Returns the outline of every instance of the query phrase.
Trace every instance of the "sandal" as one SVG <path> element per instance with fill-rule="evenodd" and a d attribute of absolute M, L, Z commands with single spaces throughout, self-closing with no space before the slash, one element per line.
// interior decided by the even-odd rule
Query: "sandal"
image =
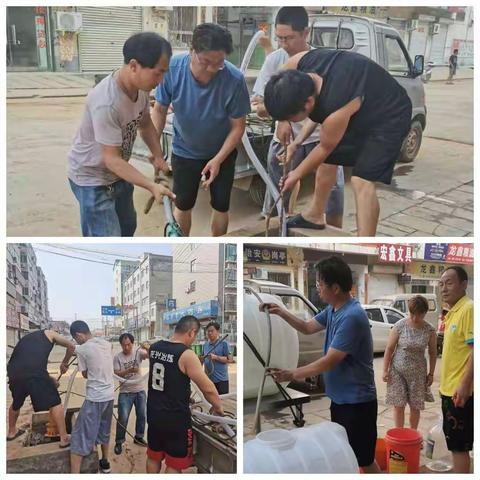
<path fill-rule="evenodd" d="M 21 429 L 19 429 L 16 434 L 12 437 L 7 437 L 7 442 L 11 441 L 17 438 L 25 433 L 25 430 Z"/>
<path fill-rule="evenodd" d="M 302 214 L 297 214 L 297 215 L 290 217 L 287 221 L 287 228 L 302 228 L 322 230 L 325 229 L 325 224 L 316 224 L 309 221 L 303 218 Z"/>

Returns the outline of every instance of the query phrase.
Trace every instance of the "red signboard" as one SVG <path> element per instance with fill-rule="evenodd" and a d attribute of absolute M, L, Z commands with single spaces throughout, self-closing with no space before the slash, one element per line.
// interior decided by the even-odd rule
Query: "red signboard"
<path fill-rule="evenodd" d="M 391 244 L 386 243 L 377 245 L 378 251 L 378 258 L 380 262 L 387 263 L 393 263 L 400 264 L 411 263 L 412 259 L 413 247 L 409 245 Z"/>
<path fill-rule="evenodd" d="M 450 263 L 473 264 L 474 256 L 474 248 L 473 244 L 449 244 L 447 253 L 446 257 L 446 261 Z"/>

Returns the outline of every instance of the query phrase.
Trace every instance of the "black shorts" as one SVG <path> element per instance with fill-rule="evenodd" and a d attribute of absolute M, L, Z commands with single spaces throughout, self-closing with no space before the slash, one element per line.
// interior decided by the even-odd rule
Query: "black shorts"
<path fill-rule="evenodd" d="M 222 381 L 214 383 L 215 386 L 219 395 L 229 394 L 229 382 L 228 380 L 226 381 Z"/>
<path fill-rule="evenodd" d="M 24 403 L 26 398 L 30 396 L 34 412 L 46 411 L 55 406 L 61 404 L 61 400 L 57 389 L 52 378 L 47 373 L 43 374 L 40 374 L 26 378 L 9 378 L 9 387 L 13 397 L 12 409 L 16 411 L 20 410 Z"/>
<path fill-rule="evenodd" d="M 396 124 L 376 127 L 363 138 L 347 135 L 327 159 L 325 163 L 346 166 L 353 166 L 352 176 L 356 176 L 369 181 L 390 184 L 391 182 L 395 165 L 399 158 L 403 143 L 410 130 L 411 118 L 411 109 L 407 109 L 398 120 Z"/>
<path fill-rule="evenodd" d="M 375 459 L 375 451 L 377 436 L 377 425 L 376 427 L 378 405 L 376 400 L 355 404 L 338 404 L 331 402 L 331 421 L 341 425 L 346 429 L 349 442 L 356 456 L 359 466 L 363 467 L 371 465 Z"/>
<path fill-rule="evenodd" d="M 201 172 L 210 159 L 190 159 L 178 156 L 172 153 L 171 159 L 173 178 L 173 191 L 176 195 L 175 204 L 177 208 L 183 211 L 191 210 L 195 204 L 201 180 Z M 230 204 L 230 198 L 233 185 L 237 152 L 235 149 L 224 161 L 220 167 L 219 173 L 210 186 L 210 191 L 211 205 L 214 210 L 221 212 L 228 212 Z"/>
<path fill-rule="evenodd" d="M 441 394 L 443 419 L 443 429 L 445 436 L 448 450 L 454 452 L 467 452 L 473 450 L 473 407 L 474 401 L 472 395 L 463 408 L 455 407 L 452 398 Z"/>
<path fill-rule="evenodd" d="M 181 422 L 184 424 L 172 425 L 165 425 L 165 421 L 164 422 L 148 423 L 148 429 L 147 433 L 148 445 L 147 455 L 154 460 L 159 461 L 166 459 L 166 464 L 179 470 L 187 469 L 193 462 L 193 432 L 191 426 L 186 422 Z"/>

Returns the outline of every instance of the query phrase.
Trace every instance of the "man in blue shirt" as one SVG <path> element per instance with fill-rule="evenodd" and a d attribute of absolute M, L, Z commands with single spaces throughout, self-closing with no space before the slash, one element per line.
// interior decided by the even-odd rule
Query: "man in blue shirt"
<path fill-rule="evenodd" d="M 191 212 L 195 204 L 200 182 L 203 188 L 210 189 L 211 205 L 213 210 L 211 229 L 213 236 L 225 235 L 228 228 L 228 214 L 235 167 L 236 148 L 245 130 L 246 116 L 250 111 L 249 93 L 242 72 L 224 58 L 233 50 L 231 33 L 219 25 L 207 23 L 198 26 L 194 29 L 190 52 L 172 56 L 169 71 L 155 93 L 156 102 L 151 117 L 159 134 L 163 133 L 169 106 L 173 105 L 174 117 L 173 151 L 171 160 L 173 175 L 173 190 L 176 195 L 174 216 L 185 235 L 189 235 L 191 227 Z"/>
<path fill-rule="evenodd" d="M 341 425 L 346 429 L 350 445 L 354 451 L 360 467 L 367 473 L 381 473 L 375 459 L 377 404 L 373 365 L 373 344 L 368 317 L 358 302 L 350 293 L 353 283 L 351 268 L 339 257 L 334 256 L 321 261 L 316 265 L 317 273 L 317 287 L 320 298 L 329 306 L 309 321 L 302 320 L 276 304 L 262 304 L 259 309 L 267 308 L 269 312 L 279 316 L 301 333 L 310 334 L 326 329 L 326 337 L 323 357 L 308 365 L 292 370 L 270 369 L 276 381 L 289 381 L 324 374 L 326 393 L 331 398 L 331 420 Z"/>
<path fill-rule="evenodd" d="M 224 340 L 219 341 L 220 325 L 216 322 L 210 322 L 206 328 L 206 333 L 208 341 L 203 344 L 203 356 L 205 372 L 210 379 L 214 384 L 217 390 L 219 395 L 228 394 L 229 392 L 228 364 L 231 359 L 228 343 Z"/>

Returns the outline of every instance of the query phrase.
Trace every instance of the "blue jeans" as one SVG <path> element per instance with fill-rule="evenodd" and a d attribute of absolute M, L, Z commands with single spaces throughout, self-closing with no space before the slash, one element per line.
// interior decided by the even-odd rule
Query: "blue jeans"
<path fill-rule="evenodd" d="M 129 416 L 133 406 L 135 404 L 136 421 L 135 432 L 135 436 L 139 438 L 143 438 L 145 432 L 146 416 L 146 391 L 141 391 L 136 393 L 120 393 L 118 399 L 118 417 L 115 442 L 118 443 L 123 443 L 125 440 L 125 428 L 128 424 Z"/>
<path fill-rule="evenodd" d="M 123 180 L 118 181 L 110 185 L 104 186 L 80 186 L 69 180 L 71 188 L 80 206 L 80 211 L 82 235 L 86 237 L 95 236 L 105 237 L 126 236 L 133 236 L 137 227 L 136 214 L 133 202 L 133 194 L 134 186 Z"/>

